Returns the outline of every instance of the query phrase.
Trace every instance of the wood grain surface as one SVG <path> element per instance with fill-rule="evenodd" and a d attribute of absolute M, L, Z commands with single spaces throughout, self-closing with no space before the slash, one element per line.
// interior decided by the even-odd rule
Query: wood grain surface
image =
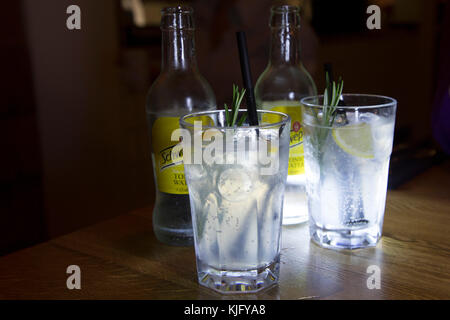
<path fill-rule="evenodd" d="M 198 285 L 196 279 L 194 247 L 172 247 L 159 243 L 153 235 L 151 221 L 151 208 L 144 208 L 12 254 L 0 258 L 0 299 L 7 299 L 450 299 L 450 162 L 428 170 L 397 190 L 388 192 L 383 238 L 376 248 L 347 251 L 335 251 L 321 248 L 310 242 L 307 224 L 297 226 L 283 227 L 280 280 L 278 285 L 260 293 L 223 296 Z M 81 269 L 81 290 L 68 290 L 66 286 L 66 268 L 70 265 L 78 265 Z M 381 289 L 367 289 L 367 267 L 377 265 L 381 271 Z"/>

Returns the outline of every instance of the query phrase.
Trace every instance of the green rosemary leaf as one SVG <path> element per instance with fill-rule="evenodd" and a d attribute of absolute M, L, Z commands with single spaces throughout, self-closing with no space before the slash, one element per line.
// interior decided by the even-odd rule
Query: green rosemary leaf
<path fill-rule="evenodd" d="M 336 106 L 339 99 L 339 96 L 337 94 L 339 85 L 339 83 L 337 87 L 335 82 L 333 82 L 332 87 L 333 87 L 333 91 L 332 96 L 331 106 Z"/>
<path fill-rule="evenodd" d="M 247 118 L 247 114 L 246 112 L 244 113 L 243 114 L 239 120 L 237 124 L 237 126 L 242 126 L 242 125 L 246 119 Z"/>
<path fill-rule="evenodd" d="M 245 88 L 240 91 L 239 92 L 239 87 L 237 85 L 233 84 L 233 89 L 232 102 L 229 109 L 228 110 L 228 105 L 224 104 L 225 114 L 225 125 L 229 127 L 232 127 L 236 125 L 238 126 L 242 125 L 246 118 L 246 117 L 245 113 L 237 122 L 238 119 L 239 109 L 246 92 Z"/>
<path fill-rule="evenodd" d="M 236 90 L 236 100 L 234 105 L 233 106 L 233 114 L 232 125 L 233 127 L 236 122 L 239 111 L 239 107 L 245 94 L 246 89 L 242 89 L 240 93 L 239 92 L 237 88 Z"/>
<path fill-rule="evenodd" d="M 328 137 L 330 131 L 326 127 L 331 127 L 333 124 L 337 115 L 337 108 L 343 91 L 343 87 L 344 83 L 340 76 L 338 82 L 330 82 L 330 78 L 327 72 L 325 76 L 326 80 L 326 85 L 324 90 L 323 99 L 323 104 L 321 110 L 321 119 L 319 119 L 319 111 L 313 110 L 313 113 L 317 121 L 317 123 L 321 125 L 315 128 L 315 133 L 313 136 L 314 140 L 317 145 L 319 151 L 324 146 Z"/>
<path fill-rule="evenodd" d="M 329 92 L 331 88 L 330 87 L 330 81 L 328 72 L 326 72 L 326 81 L 324 93 L 324 101 L 323 105 L 326 106 L 328 106 L 330 102 L 330 95 L 329 97 L 330 92 Z"/>
<path fill-rule="evenodd" d="M 224 104 L 225 114 L 225 120 L 226 126 L 230 126 L 230 117 L 227 104 Z"/>

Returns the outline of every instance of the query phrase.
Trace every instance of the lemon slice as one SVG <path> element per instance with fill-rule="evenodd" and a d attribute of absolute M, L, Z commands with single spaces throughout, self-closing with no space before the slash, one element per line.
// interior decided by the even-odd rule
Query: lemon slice
<path fill-rule="evenodd" d="M 372 134 L 370 125 L 367 123 L 358 123 L 360 124 L 349 125 L 342 127 L 332 129 L 332 135 L 337 145 L 346 152 L 352 155 L 357 157 L 370 159 L 374 158 Z"/>

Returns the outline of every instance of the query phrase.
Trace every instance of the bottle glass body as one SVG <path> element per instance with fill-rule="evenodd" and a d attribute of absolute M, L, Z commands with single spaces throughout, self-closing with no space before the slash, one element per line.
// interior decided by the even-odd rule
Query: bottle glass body
<path fill-rule="evenodd" d="M 270 56 L 268 65 L 258 79 L 255 88 L 255 97 L 258 108 L 283 112 L 289 114 L 291 118 L 291 131 L 288 174 L 283 207 L 283 224 L 297 224 L 308 220 L 308 214 L 305 187 L 303 144 L 303 131 L 301 125 L 301 113 L 300 100 L 304 97 L 318 94 L 312 78 L 303 65 L 300 59 L 300 44 L 299 37 L 300 19 L 298 7 L 284 5 L 271 8 L 270 26 L 271 30 L 271 39 Z"/>
<path fill-rule="evenodd" d="M 156 192 L 155 203 L 153 211 L 153 227 L 155 234 L 159 241 L 172 245 L 193 245 L 193 235 L 188 191 L 184 176 L 184 168 L 182 162 L 172 161 L 170 156 L 172 148 L 176 145 L 177 141 L 171 141 L 171 133 L 179 127 L 179 117 L 188 113 L 216 109 L 216 103 L 212 88 L 199 72 L 195 55 L 193 9 L 185 7 L 175 7 L 162 10 L 161 26 L 162 34 L 162 62 L 160 74 L 150 88 L 147 96 L 146 111 L 150 140 Z"/>

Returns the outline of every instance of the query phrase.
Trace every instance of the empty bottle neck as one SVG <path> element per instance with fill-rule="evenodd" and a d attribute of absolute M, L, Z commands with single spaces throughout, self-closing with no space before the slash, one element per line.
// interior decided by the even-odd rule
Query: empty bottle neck
<path fill-rule="evenodd" d="M 298 36 L 298 31 L 287 28 L 273 28 L 272 31 L 270 53 L 270 63 L 273 65 L 287 64 L 292 65 L 296 65 L 300 63 L 300 42 Z"/>
<path fill-rule="evenodd" d="M 197 68 L 196 57 L 195 53 L 194 30 L 175 29 L 162 31 L 162 63 L 161 68 L 163 71 L 174 70 L 193 70 Z"/>
<path fill-rule="evenodd" d="M 162 36 L 162 70 L 192 70 L 197 68 L 195 52 L 194 34 L 195 30 L 193 16 L 193 8 L 177 6 L 179 7 L 170 7 L 162 10 L 161 24 Z"/>
<path fill-rule="evenodd" d="M 270 61 L 271 65 L 287 64 L 292 65 L 296 65 L 300 63 L 300 43 L 299 39 L 300 19 L 299 10 L 296 6 L 283 5 L 281 6 L 276 6 L 272 7 L 270 20 L 271 36 Z"/>

